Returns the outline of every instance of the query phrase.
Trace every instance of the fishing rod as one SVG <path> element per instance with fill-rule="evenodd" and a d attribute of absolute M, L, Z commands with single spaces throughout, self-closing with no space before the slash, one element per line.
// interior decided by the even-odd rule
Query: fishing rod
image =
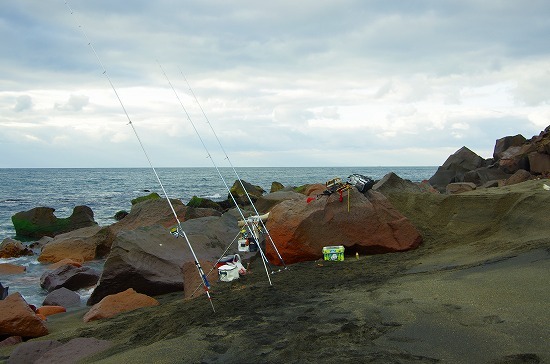
<path fill-rule="evenodd" d="M 180 69 L 180 72 L 186 83 L 190 91 L 201 111 L 205 119 L 217 141 L 226 159 L 231 167 L 248 199 L 255 212 L 256 216 L 260 216 L 260 215 L 244 185 L 242 180 L 237 172 L 220 140 L 204 110 L 198 100 L 186 77 Z M 285 270 L 288 269 L 282 257 L 279 252 L 273 239 L 262 219 L 258 219 L 269 239 L 273 248 L 277 255 Z"/>
<path fill-rule="evenodd" d="M 182 236 L 185 240 L 193 256 L 196 267 L 204 285 L 205 291 L 213 311 L 215 312 L 215 310 L 210 293 L 210 285 L 190 242 L 183 228 L 171 201 L 157 172 L 150 159 L 148 154 L 126 109 L 107 71 L 93 45 L 77 18 L 77 24 L 93 52 L 101 68 L 117 98 L 124 113 L 135 135 L 156 178 L 174 216 L 178 226 L 177 230 L 178 236 Z M 77 17 L 67 0 L 65 4 L 71 13 L 76 19 Z"/>
<path fill-rule="evenodd" d="M 239 213 L 243 219 L 251 235 L 251 236 L 255 236 L 253 230 L 252 222 L 249 222 L 245 217 L 235 198 L 231 192 L 229 187 L 215 162 L 210 153 L 199 132 L 186 109 L 178 94 L 160 63 L 157 61 L 161 70 L 174 93 L 188 120 L 191 124 L 201 143 L 207 154 L 207 158 L 209 158 L 221 179 L 233 201 L 234 202 Z M 270 264 L 268 260 L 258 242 L 258 246 L 260 253 L 262 257 L 262 261 L 268 278 L 269 284 L 272 285 L 271 279 L 268 271 L 266 263 Z"/>

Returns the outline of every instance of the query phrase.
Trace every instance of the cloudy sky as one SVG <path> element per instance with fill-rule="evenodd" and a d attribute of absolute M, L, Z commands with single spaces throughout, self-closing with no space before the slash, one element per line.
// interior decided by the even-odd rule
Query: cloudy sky
<path fill-rule="evenodd" d="M 201 106 L 223 147 L 235 166 L 386 166 L 441 165 L 449 155 L 465 145 L 486 159 L 491 157 L 496 138 L 523 133 L 528 139 L 550 125 L 550 2 L 543 0 L 380 1 L 358 0 L 281 0 L 269 2 L 249 0 L 152 1 L 148 0 L 54 1 L 19 0 L 0 3 L 0 167 L 148 167 L 139 139 L 155 167 L 212 166 L 194 126 L 218 166 L 227 165 L 218 142 L 201 111 Z M 129 116 L 140 140 L 127 121 Z M 197 100 L 190 93 L 186 78 Z"/>

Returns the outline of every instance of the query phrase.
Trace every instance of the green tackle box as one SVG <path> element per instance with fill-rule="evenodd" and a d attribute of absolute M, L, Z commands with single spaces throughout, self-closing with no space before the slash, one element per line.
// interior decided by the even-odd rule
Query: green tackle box
<path fill-rule="evenodd" d="M 344 246 L 339 245 L 341 246 L 324 246 L 322 250 L 325 262 L 326 261 L 343 261 L 344 259 L 344 253 L 345 249 Z"/>

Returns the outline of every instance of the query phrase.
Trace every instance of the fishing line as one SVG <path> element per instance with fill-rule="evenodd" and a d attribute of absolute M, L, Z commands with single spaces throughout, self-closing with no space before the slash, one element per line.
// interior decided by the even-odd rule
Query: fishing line
<path fill-rule="evenodd" d="M 225 157 L 232 169 L 248 199 L 255 212 L 256 216 L 260 216 L 260 215 L 253 202 L 233 164 L 230 159 L 223 146 L 209 119 L 203 109 L 183 72 L 182 72 L 180 68 L 180 72 L 186 83 L 190 91 L 201 111 L 205 119 L 217 141 Z M 258 219 L 267 235 L 280 261 L 284 267 L 284 269 L 288 269 L 282 257 L 279 252 L 273 239 L 262 219 Z"/>
<path fill-rule="evenodd" d="M 133 124 L 127 111 L 108 73 L 93 45 L 80 23 L 75 13 L 67 1 L 65 1 L 65 4 L 71 13 L 76 19 L 77 24 L 93 52 L 97 60 L 101 67 L 103 72 L 116 96 L 125 115 L 133 131 L 158 182 L 178 225 L 178 236 L 183 236 L 193 256 L 196 267 L 205 287 L 205 291 L 213 311 L 215 312 L 215 310 L 210 293 L 210 285 L 191 244 L 183 228 L 171 201 L 158 174 L 149 157 L 136 129 Z"/>
<path fill-rule="evenodd" d="M 250 232 L 251 236 L 255 236 L 251 222 L 246 219 L 235 198 L 231 192 L 229 187 L 226 182 L 217 165 L 211 155 L 199 132 L 186 109 L 178 94 L 160 63 L 157 61 L 161 70 L 174 93 L 188 120 L 192 126 L 200 141 L 207 154 L 207 158 L 210 159 L 218 174 L 230 195 L 232 200 L 235 204 L 238 211 Z M 268 271 L 266 263 L 270 264 L 258 242 L 258 248 L 260 252 L 264 266 L 268 279 L 270 285 L 272 285 L 271 279 Z"/>

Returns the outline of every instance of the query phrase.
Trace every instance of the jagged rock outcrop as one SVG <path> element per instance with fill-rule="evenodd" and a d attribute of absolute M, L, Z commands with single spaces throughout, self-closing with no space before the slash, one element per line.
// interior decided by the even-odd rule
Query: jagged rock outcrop
<path fill-rule="evenodd" d="M 536 136 L 528 140 L 521 135 L 509 136 L 497 140 L 494 147 L 493 158 L 485 160 L 464 146 L 449 157 L 429 180 L 430 184 L 441 192 L 445 192 L 447 185 L 451 183 L 463 182 L 472 183 L 479 187 L 496 186 L 501 185 L 514 174 L 521 170 L 527 171 L 532 178 L 550 176 L 550 126 Z M 526 177 L 523 173 L 521 178 Z"/>

